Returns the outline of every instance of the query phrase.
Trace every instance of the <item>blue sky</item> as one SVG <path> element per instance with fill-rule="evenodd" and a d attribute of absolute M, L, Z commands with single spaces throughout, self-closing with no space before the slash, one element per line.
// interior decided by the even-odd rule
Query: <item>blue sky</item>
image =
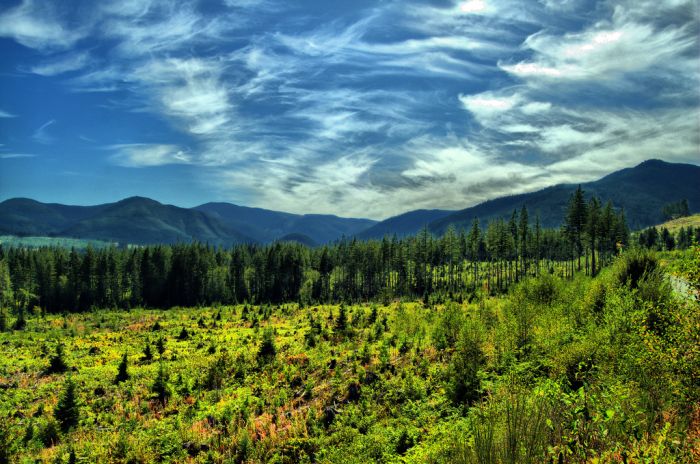
<path fill-rule="evenodd" d="M 71 204 L 94 204 L 139 195 L 187 207 L 212 200 L 300 213 L 328 213 L 379 219 L 417 208 L 460 209 L 494 197 L 538 189 L 560 182 L 584 182 L 650 158 L 700 164 L 700 23 L 697 2 L 677 0 L 584 1 L 394 0 L 315 1 L 239 0 L 199 1 L 128 0 L 116 2 L 65 0 L 1 1 L 0 12 L 0 199 L 18 196 Z"/>

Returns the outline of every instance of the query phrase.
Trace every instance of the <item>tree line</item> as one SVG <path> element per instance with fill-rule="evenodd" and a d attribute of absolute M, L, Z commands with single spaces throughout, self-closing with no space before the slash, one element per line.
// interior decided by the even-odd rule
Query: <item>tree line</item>
<path fill-rule="evenodd" d="M 0 247 L 0 305 L 24 310 L 38 306 L 47 312 L 84 311 L 94 308 L 168 307 L 239 303 L 325 302 L 356 301 L 402 298 L 467 298 L 476 291 L 500 292 L 525 277 L 547 272 L 570 276 L 580 271 L 593 275 L 630 239 L 623 211 L 615 210 L 609 201 L 604 207 L 596 197 L 586 201 L 580 187 L 570 198 L 562 228 L 542 229 L 537 215 L 533 222 L 525 205 L 509 217 L 490 221 L 484 228 L 477 218 L 468 230 L 449 229 L 440 237 L 435 237 L 425 228 L 415 236 L 364 241 L 348 239 L 329 245 L 313 248 L 289 241 L 265 245 L 242 244 L 226 249 L 199 243 L 123 248 L 88 249 L 81 251 L 57 247 L 30 248 Z"/>
<path fill-rule="evenodd" d="M 665 227 L 658 228 L 654 226 L 643 230 L 638 234 L 637 239 L 638 245 L 643 248 L 660 251 L 684 250 L 695 244 L 700 243 L 700 227 L 695 227 L 689 226 L 679 228 L 675 233 L 670 231 Z"/>

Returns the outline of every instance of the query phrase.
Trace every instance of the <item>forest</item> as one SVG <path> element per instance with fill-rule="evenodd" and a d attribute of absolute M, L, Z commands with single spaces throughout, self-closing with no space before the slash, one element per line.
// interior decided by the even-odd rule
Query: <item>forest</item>
<path fill-rule="evenodd" d="M 369 241 L 346 240 L 313 249 L 294 243 L 217 248 L 201 244 L 72 250 L 56 247 L 0 249 L 0 462 L 108 462 L 293 463 L 300 462 L 559 463 L 696 462 L 700 455 L 700 346 L 698 294 L 700 287 L 700 229 L 629 233 L 622 213 L 594 198 L 586 202 L 580 189 L 571 198 L 561 229 L 542 229 L 524 208 L 503 219 L 434 237 L 425 230 L 416 236 Z"/>
<path fill-rule="evenodd" d="M 537 217 L 531 222 L 526 208 L 513 212 L 510 218 L 491 221 L 483 229 L 476 218 L 469 231 L 450 229 L 439 239 L 424 229 L 416 236 L 404 238 L 386 237 L 382 240 L 343 240 L 333 245 L 311 248 L 292 242 L 282 242 L 264 246 L 239 245 L 227 250 L 198 243 L 125 248 L 107 247 L 82 251 L 63 247 L 19 248 L 0 248 L 0 282 L 6 305 L 27 310 L 37 306 L 48 312 L 85 311 L 95 308 L 161 308 L 218 304 L 298 302 L 304 304 L 337 302 L 390 301 L 397 298 L 439 301 L 468 298 L 483 286 L 491 293 L 503 292 L 512 284 L 526 277 L 548 273 L 569 277 L 579 271 L 593 275 L 629 242 L 629 232 L 622 212 L 609 203 L 602 207 L 597 197 L 586 203 L 580 188 L 571 198 L 564 226 L 560 229 L 542 229 Z"/>

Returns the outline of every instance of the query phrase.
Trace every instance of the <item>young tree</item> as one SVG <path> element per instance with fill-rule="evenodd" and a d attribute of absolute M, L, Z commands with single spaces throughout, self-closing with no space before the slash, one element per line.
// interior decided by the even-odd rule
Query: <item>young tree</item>
<path fill-rule="evenodd" d="M 49 365 L 45 371 L 48 374 L 62 373 L 67 371 L 68 367 L 65 361 L 64 348 L 62 343 L 57 344 L 55 349 L 55 353 L 49 360 Z"/>
<path fill-rule="evenodd" d="M 170 395 L 170 390 L 168 384 L 168 376 L 166 372 L 164 367 L 164 363 L 161 361 L 158 369 L 156 378 L 151 386 L 151 390 L 155 395 L 162 405 L 164 407 Z"/>
<path fill-rule="evenodd" d="M 69 376 L 66 380 L 64 386 L 64 390 L 59 399 L 54 412 L 55 419 L 59 422 L 61 430 L 65 433 L 69 431 L 72 428 L 78 425 L 79 417 L 79 409 L 76 392 L 76 386 L 72 378 Z"/>
<path fill-rule="evenodd" d="M 347 316 L 345 308 L 342 303 L 340 306 L 338 315 L 335 320 L 335 331 L 342 334 L 346 332 L 347 328 Z"/>
<path fill-rule="evenodd" d="M 271 361 L 276 355 L 276 349 L 273 329 L 267 328 L 263 333 L 261 344 L 258 351 L 257 356 L 259 362 L 263 363 L 267 363 Z"/>
<path fill-rule="evenodd" d="M 128 371 L 128 358 L 125 352 L 122 357 L 121 361 L 118 367 L 118 371 L 115 379 L 115 383 L 120 383 L 125 381 L 130 378 Z"/>

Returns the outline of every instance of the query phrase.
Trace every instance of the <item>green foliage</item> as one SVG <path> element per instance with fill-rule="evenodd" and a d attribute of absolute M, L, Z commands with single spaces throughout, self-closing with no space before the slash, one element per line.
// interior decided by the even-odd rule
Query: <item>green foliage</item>
<path fill-rule="evenodd" d="M 253 304 L 194 308 L 99 310 L 62 317 L 51 314 L 32 318 L 25 331 L 0 333 L 0 413 L 12 462 L 68 460 L 72 448 L 78 462 L 267 462 L 548 463 L 621 462 L 623 451 L 629 462 L 692 462 L 689 451 L 697 443 L 693 421 L 697 413 L 700 360 L 697 303 L 668 284 L 667 269 L 680 274 L 687 252 L 658 253 L 655 265 L 645 265 L 634 287 L 619 282 L 632 282 L 639 259 L 625 253 L 593 278 L 581 274 L 569 280 L 544 271 L 539 278 L 522 276 L 505 294 L 490 296 L 484 291 L 458 302 L 428 294 L 433 306 L 414 301 L 343 305 L 352 336 L 334 336 L 340 311 L 337 305 Z M 64 431 L 52 413 L 67 405 L 67 379 L 62 375 L 43 376 L 48 352 L 52 354 L 57 339 L 67 348 L 61 355 L 75 385 L 73 396 L 80 423 Z M 145 347 L 161 338 L 163 351 L 157 365 L 135 361 Z M 124 364 L 130 381 L 113 385 L 116 364 Z M 165 335 L 175 336 L 185 328 L 190 337 L 165 344 Z M 151 330 L 157 320 L 161 327 L 159 335 Z"/>

